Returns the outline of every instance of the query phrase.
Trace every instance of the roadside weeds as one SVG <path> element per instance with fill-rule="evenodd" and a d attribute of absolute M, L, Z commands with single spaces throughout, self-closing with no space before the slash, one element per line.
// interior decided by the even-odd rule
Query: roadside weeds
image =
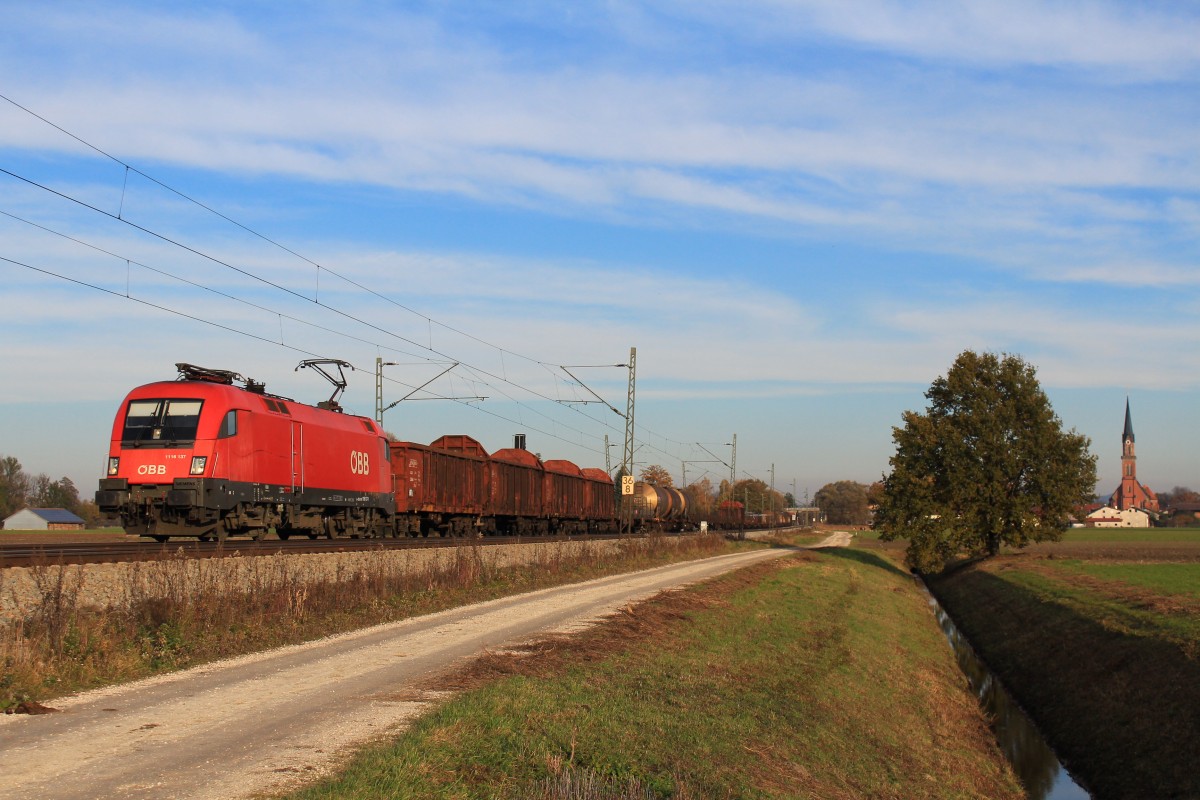
<path fill-rule="evenodd" d="M 715 535 L 684 540 L 653 537 L 622 542 L 616 554 L 607 554 L 586 542 L 572 555 L 544 547 L 533 563 L 498 569 L 477 544 L 463 543 L 446 565 L 420 568 L 405 561 L 369 562 L 354 570 L 339 570 L 330 581 L 306 582 L 284 558 L 263 557 L 243 560 L 235 568 L 229 559 L 176 558 L 136 564 L 122 588 L 122 601 L 109 608 L 88 607 L 81 602 L 86 576 L 81 566 L 41 565 L 31 570 L 37 594 L 15 619 L 0 625 L 0 708 L 12 708 L 29 701 L 43 701 L 78 690 L 130 680 L 214 660 L 528 590 L 724 552 L 736 547 Z M 5 590 L 0 569 L 0 592 Z"/>

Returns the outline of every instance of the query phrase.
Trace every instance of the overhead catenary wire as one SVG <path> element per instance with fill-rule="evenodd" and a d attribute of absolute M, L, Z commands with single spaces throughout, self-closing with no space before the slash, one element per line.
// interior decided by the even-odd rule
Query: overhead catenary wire
<path fill-rule="evenodd" d="M 327 356 L 315 351 L 290 345 L 283 341 L 278 341 L 185 312 L 160 303 L 153 302 L 132 295 L 127 289 L 125 293 L 120 292 L 47 269 L 6 257 L 0 255 L 0 260 L 38 273 L 133 302 L 147 307 L 252 339 L 270 345 L 276 346 L 306 356 L 322 358 Z M 520 408 L 532 411 L 546 418 L 551 422 L 574 431 L 580 436 L 580 440 L 568 439 L 550 430 L 534 425 L 523 419 L 514 419 L 499 413 L 456 398 L 433 395 L 436 399 L 453 400 L 494 418 L 502 420 L 567 444 L 584 446 L 583 437 L 597 437 L 572 426 L 567 426 L 536 409 L 530 407 L 500 390 L 503 394 Z M 139 264 L 147 269 L 215 293 L 227 297 L 224 293 L 151 267 Z M 410 389 L 419 388 L 400 380 L 384 376 L 388 382 Z M 338 335 L 349 336 L 343 332 L 326 329 L 322 326 L 313 325 L 315 328 Z M 238 302 L 242 302 L 257 308 L 263 307 L 235 297 L 229 297 Z M 481 379 L 480 383 L 494 390 L 498 388 Z M 288 318 L 306 324 L 312 324 L 289 316 Z"/>
<path fill-rule="evenodd" d="M 290 289 L 216 257 L 145 227 L 118 217 L 70 195 L 58 191 L 4 168 L 0 166 L 0 173 L 7 174 L 19 180 L 119 222 L 193 254 L 286 293 L 298 299 L 315 304 L 345 318 L 443 358 L 451 358 L 449 354 L 429 348 L 417 341 L 388 330 L 340 309 Z M 532 388 L 514 382 L 481 367 L 468 365 L 463 361 L 464 366 L 468 366 L 476 372 L 512 385 L 545 400 L 553 401 L 553 398 Z M 604 423 L 577 409 L 571 409 L 595 422 Z M 505 394 L 512 402 L 521 403 L 515 397 Z M 534 413 L 550 418 L 542 412 L 531 408 Z M 576 431 L 583 435 L 590 435 L 583 431 Z M 56 274 L 49 271 L 42 271 L 46 274 Z M 7 215 L 15 219 L 20 219 L 14 215 Z M 89 285 L 84 282 L 77 282 L 81 285 Z M 266 341 L 261 337 L 254 337 Z"/>
<path fill-rule="evenodd" d="M 147 180 L 180 198 L 185 200 L 218 217 L 251 235 L 263 241 L 268 242 L 272 246 L 279 248 L 283 251 L 316 267 L 318 283 L 312 301 L 318 305 L 329 309 L 333 312 L 353 320 L 391 336 L 395 336 L 403 341 L 416 347 L 425 347 L 419 343 L 405 337 L 399 336 L 394 332 L 388 331 L 359 318 L 319 301 L 319 281 L 320 271 L 324 270 L 348 283 L 354 287 L 406 311 L 426 320 L 430 334 L 430 347 L 426 349 L 439 356 L 454 359 L 450 354 L 441 353 L 432 347 L 432 326 L 436 324 L 446 330 L 453 332 L 498 351 L 502 365 L 502 375 L 497 375 L 482 369 L 482 373 L 486 374 L 522 389 L 541 399 L 554 399 L 529 387 L 514 383 L 508 380 L 508 370 L 504 365 L 504 354 L 507 353 L 548 369 L 551 367 L 550 363 L 503 348 L 498 345 L 450 325 L 446 325 L 401 303 L 390 297 L 379 293 L 375 290 L 350 278 L 335 270 L 331 270 L 328 266 L 322 265 L 278 241 L 257 231 L 219 211 L 186 193 L 182 192 L 149 174 L 137 168 L 82 138 L 61 126 L 28 108 L 23 106 L 5 95 L 0 94 L 0 98 L 25 113 L 30 115 L 69 137 L 100 155 L 124 168 L 122 175 L 121 211 L 124 211 L 125 195 L 125 190 L 128 180 L 128 173 L 132 172 L 141 176 Z M 148 234 L 157 237 L 174 245 L 185 249 L 189 252 L 196 254 L 241 273 L 247 277 L 251 277 L 302 299 L 307 300 L 306 296 L 256 275 L 249 271 L 241 269 L 220 259 L 215 258 L 195 248 L 190 247 L 153 231 L 140 225 L 135 224 L 131 226 Z M 103 215 L 130 224 L 122 217 L 120 212 L 114 217 L 111 213 L 64 194 L 43 186 L 21 176 L 10 172 L 10 170 L 3 171 L 20 180 L 24 180 L 47 191 L 52 192 L 65 199 L 69 199 Z M 663 440 L 682 446 L 686 443 L 660 434 L 656 434 L 643 426 L 648 435 L 659 435 Z M 580 409 L 572 409 L 600 425 L 613 429 L 611 425 L 607 425 L 603 422 L 585 413 Z M 676 453 L 669 453 L 650 444 L 650 449 L 658 451 L 663 455 L 669 457 L 676 457 Z M 521 403 L 511 396 L 512 402 Z M 609 408 L 614 408 L 603 400 Z M 588 435 L 582 431 L 580 435 Z"/>
<path fill-rule="evenodd" d="M 317 262 L 274 239 L 259 232 L 130 164 L 15 101 L 6 95 L 0 94 L 1 99 L 105 158 L 123 167 L 122 193 L 118 211 L 115 215 L 87 202 L 1 167 L 1 172 L 36 188 L 49 193 L 179 248 L 306 302 L 311 302 L 349 320 L 442 358 L 462 360 L 433 348 L 433 325 L 494 349 L 499 353 L 502 369 L 499 375 L 482 367 L 464 363 L 484 385 L 494 390 L 498 388 L 484 380 L 481 375 L 509 384 L 540 399 L 557 402 L 554 398 L 534 388 L 509 380 L 507 367 L 504 360 L 506 354 L 549 369 L 552 365 L 548 362 L 523 355 L 453 326 L 443 323 L 341 273 Z M 124 218 L 125 195 L 130 171 L 165 190 L 249 234 L 313 266 L 316 270 L 318 282 L 311 297 L 211 255 L 199 249 Z M 429 339 L 428 346 L 381 327 L 320 300 L 319 291 L 319 277 L 322 270 L 361 291 L 425 320 L 427 324 Z M 129 296 L 127 288 L 126 297 L 148 306 L 207 324 L 310 355 L 316 354 L 253 334 L 216 323 L 164 306 Z M 262 310 L 267 309 L 249 301 L 173 275 L 127 258 L 127 263 L 135 263 L 139 266 Z M 598 436 L 568 425 L 526 404 L 507 393 L 500 392 L 520 408 L 533 412 L 584 437 L 600 440 Z M 5 261 L 84 286 L 118 296 L 122 296 L 105 288 L 4 257 Z M 333 334 L 392 350 L 393 349 L 358 337 L 277 312 L 269 312 L 279 315 L 280 320 L 287 318 Z M 572 410 L 594 423 L 610 430 L 617 430 L 614 426 L 587 413 L 584 409 L 568 406 Z M 687 446 L 682 442 L 656 433 L 642 426 L 648 436 L 657 436 L 664 441 L 680 446 Z M 646 440 L 643 445 L 669 458 L 678 458 L 677 454 L 669 453 Z M 115 255 L 78 239 L 38 226 L 51 232 L 110 255 Z M 553 433 L 537 431 L 563 441 L 569 441 Z M 508 419 L 491 411 L 484 412 L 502 419 Z M 14 219 L 29 222 L 13 215 L 5 214 Z M 392 382 L 408 385 L 394 379 L 388 378 Z"/>

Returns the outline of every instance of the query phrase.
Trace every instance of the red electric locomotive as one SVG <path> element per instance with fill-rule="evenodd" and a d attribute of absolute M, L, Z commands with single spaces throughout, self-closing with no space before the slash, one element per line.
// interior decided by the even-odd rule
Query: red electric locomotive
<path fill-rule="evenodd" d="M 244 533 L 256 538 L 272 528 L 284 539 L 294 534 L 367 536 L 391 534 L 395 508 L 386 437 L 371 419 L 339 413 L 335 398 L 345 385 L 344 378 L 331 399 L 314 407 L 266 394 L 262 384 L 247 380 L 243 388 L 233 384 L 241 375 L 178 363 L 179 380 L 145 385 L 130 392 L 115 417 L 105 477 L 95 499 L 101 511 L 119 515 L 126 532 L 165 540 L 171 536 L 195 536 L 206 540 Z M 314 367 L 332 381 L 320 364 L 347 365 L 343 362 L 313 361 L 300 365 Z"/>

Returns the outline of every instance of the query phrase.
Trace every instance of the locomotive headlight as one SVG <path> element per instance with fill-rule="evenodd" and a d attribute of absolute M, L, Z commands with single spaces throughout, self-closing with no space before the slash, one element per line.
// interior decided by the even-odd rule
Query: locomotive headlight
<path fill-rule="evenodd" d="M 190 473 L 192 475 L 202 475 L 205 470 L 207 462 L 207 457 L 203 456 L 194 456 L 191 462 Z"/>
<path fill-rule="evenodd" d="M 108 463 L 107 474 L 110 476 L 117 476 L 119 469 L 119 457 L 109 457 Z"/>

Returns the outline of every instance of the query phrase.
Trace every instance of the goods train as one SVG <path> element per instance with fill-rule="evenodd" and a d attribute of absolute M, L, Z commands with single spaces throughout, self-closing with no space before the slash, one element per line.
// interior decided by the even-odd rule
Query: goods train
<path fill-rule="evenodd" d="M 314 360 L 300 364 L 316 368 L 337 387 L 331 399 L 312 406 L 265 392 L 264 385 L 231 372 L 177 363 L 178 379 L 140 386 L 128 393 L 114 421 L 106 469 L 95 498 L 102 513 L 119 516 L 126 532 L 163 541 L 174 535 L 221 540 L 234 534 L 258 538 L 272 529 L 283 540 L 295 535 L 368 537 L 450 535 L 558 535 L 615 532 L 619 526 L 614 480 L 602 469 L 581 468 L 566 460 L 543 460 L 518 446 L 489 453 L 473 438 L 463 435 L 443 436 L 428 445 L 390 440 L 373 419 L 343 413 L 335 400 L 346 384 L 340 370 L 345 362 Z M 636 483 L 630 523 L 639 530 L 683 531 L 695 526 L 684 494 L 675 489 Z M 724 503 L 709 524 L 715 528 L 753 527 L 739 503 Z M 336 380 L 324 367 L 337 366 Z"/>

